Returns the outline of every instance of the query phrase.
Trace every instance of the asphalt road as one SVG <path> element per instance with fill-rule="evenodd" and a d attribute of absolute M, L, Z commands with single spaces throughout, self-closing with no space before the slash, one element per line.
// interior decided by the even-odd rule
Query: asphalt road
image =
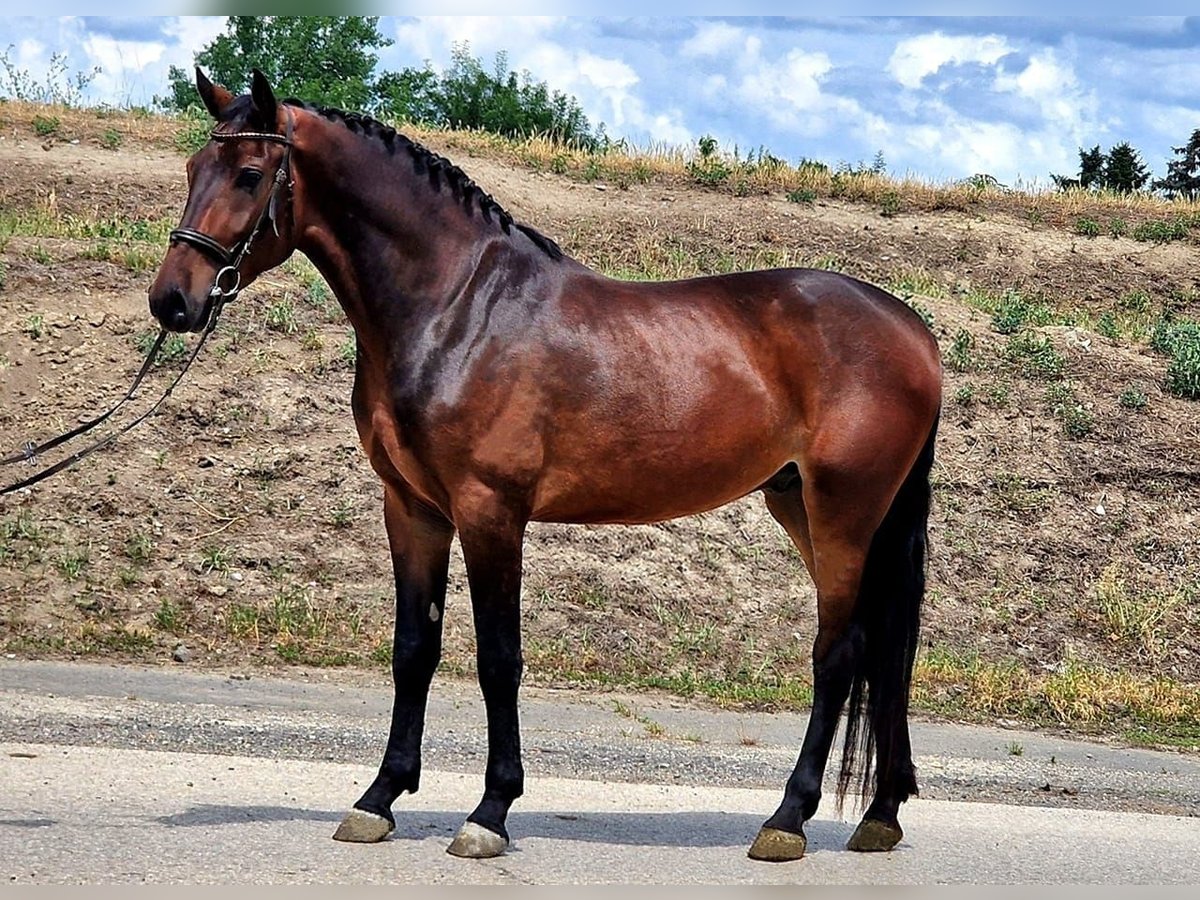
<path fill-rule="evenodd" d="M 763 819 L 774 809 L 803 731 L 803 716 L 722 712 L 644 696 L 525 689 L 522 702 L 527 788 L 509 819 L 515 845 L 496 861 L 465 861 L 445 855 L 444 848 L 479 795 L 485 748 L 482 707 L 474 685 L 438 680 L 429 710 L 422 791 L 396 802 L 398 830 L 381 846 L 335 844 L 329 837 L 347 807 L 370 780 L 385 737 L 391 695 L 381 673 L 291 673 L 286 677 L 0 660 L 0 876 L 11 882 L 484 882 L 507 883 L 636 882 L 669 883 L 1196 882 L 1200 849 L 1200 761 L 1196 757 L 1069 741 L 1038 734 L 917 723 L 913 736 L 923 796 L 901 811 L 907 837 L 892 854 L 865 856 L 841 849 L 856 823 L 850 808 L 844 821 L 827 802 L 809 827 L 809 853 L 802 861 L 778 865 L 751 862 L 744 853 Z"/>

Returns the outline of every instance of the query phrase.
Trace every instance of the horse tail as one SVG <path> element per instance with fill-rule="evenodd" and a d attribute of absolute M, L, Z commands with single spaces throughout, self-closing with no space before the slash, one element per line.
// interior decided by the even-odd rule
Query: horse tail
<path fill-rule="evenodd" d="M 872 778 L 876 754 L 881 773 L 896 773 L 901 782 L 892 787 L 903 799 L 918 792 L 906 734 L 908 705 L 926 577 L 927 524 L 931 501 L 930 472 L 932 468 L 938 421 L 936 417 L 926 441 L 874 536 L 867 556 L 853 620 L 864 640 L 853 677 L 846 713 L 846 729 L 836 797 L 839 810 L 860 766 L 863 807 L 867 805 L 874 792 Z M 867 727 L 861 727 L 864 710 L 868 718 Z"/>

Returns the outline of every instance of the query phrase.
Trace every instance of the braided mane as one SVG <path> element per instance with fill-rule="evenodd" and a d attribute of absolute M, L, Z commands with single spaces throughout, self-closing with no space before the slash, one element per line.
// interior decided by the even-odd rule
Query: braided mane
<path fill-rule="evenodd" d="M 488 193 L 483 190 L 458 166 L 381 122 L 363 114 L 346 112 L 335 108 L 317 106 L 297 99 L 289 98 L 282 102 L 316 114 L 331 121 L 340 123 L 353 132 L 382 142 L 393 156 L 401 152 L 409 156 L 418 175 L 428 177 L 432 190 L 441 191 L 444 183 L 449 189 L 453 198 L 462 204 L 469 215 L 476 205 L 489 224 L 495 218 L 504 234 L 510 234 L 513 226 L 526 235 L 544 252 L 554 260 L 563 258 L 563 252 L 556 242 L 531 227 L 514 221 L 513 217 Z"/>

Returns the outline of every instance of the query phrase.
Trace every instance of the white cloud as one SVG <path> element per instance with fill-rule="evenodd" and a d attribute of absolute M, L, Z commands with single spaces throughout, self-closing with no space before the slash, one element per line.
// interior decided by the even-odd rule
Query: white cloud
<path fill-rule="evenodd" d="M 948 65 L 960 65 L 970 63 L 992 66 L 1013 50 L 1004 38 L 992 35 L 982 36 L 950 36 L 937 32 L 903 40 L 896 47 L 887 65 L 888 72 L 903 86 L 910 89 L 919 88 L 924 79 Z"/>
<path fill-rule="evenodd" d="M 1094 131 L 1098 115 L 1099 103 L 1095 92 L 1083 89 L 1072 67 L 1060 62 L 1053 50 L 1048 49 L 1031 58 L 1027 66 L 1019 72 L 1013 74 L 1003 70 L 997 73 L 994 86 L 997 91 L 1013 93 L 1036 104 L 1046 128 L 1065 129 L 1074 139 L 1079 139 L 1087 131 Z"/>
<path fill-rule="evenodd" d="M 824 135 L 835 127 L 851 129 L 861 136 L 877 143 L 887 135 L 888 127 L 882 118 L 868 112 L 854 99 L 826 93 L 823 83 L 836 67 L 826 53 L 791 49 L 781 59 L 771 60 L 761 58 L 757 52 L 741 61 L 743 70 L 735 91 L 735 97 L 744 106 L 764 116 L 778 127 L 807 136 Z"/>
<path fill-rule="evenodd" d="M 745 31 L 723 22 L 710 23 L 705 22 L 700 24 L 695 34 L 680 47 L 680 54 L 686 57 L 715 57 L 732 50 L 745 40 Z"/>

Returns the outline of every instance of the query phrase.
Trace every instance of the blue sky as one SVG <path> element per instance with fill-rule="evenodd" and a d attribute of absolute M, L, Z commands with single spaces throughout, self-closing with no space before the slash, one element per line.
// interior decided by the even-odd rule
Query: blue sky
<path fill-rule="evenodd" d="M 1200 18 L 972 17 L 709 18 L 461 17 L 384 17 L 380 29 L 395 43 L 381 53 L 380 68 L 447 64 L 454 41 L 469 41 L 473 52 L 490 64 L 495 51 L 507 50 L 510 64 L 577 96 L 593 123 L 604 121 L 609 134 L 638 144 L 691 145 L 704 133 L 744 152 L 761 146 L 792 163 L 805 156 L 835 164 L 869 162 L 881 149 L 891 173 L 942 181 L 985 171 L 1006 183 L 1047 184 L 1049 173 L 1075 173 L 1079 148 L 1131 141 L 1156 175 L 1162 175 L 1172 150 L 1200 126 Z M 55 52 L 66 52 L 70 69 L 102 68 L 89 90 L 88 101 L 144 105 L 164 91 L 168 65 L 190 66 L 194 53 L 224 28 L 221 17 L 2 17 L 0 43 L 18 67 L 40 75 Z"/>

